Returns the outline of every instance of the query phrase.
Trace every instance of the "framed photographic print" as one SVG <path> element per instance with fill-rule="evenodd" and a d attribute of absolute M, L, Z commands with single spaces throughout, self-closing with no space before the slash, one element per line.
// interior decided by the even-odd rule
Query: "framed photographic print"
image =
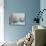
<path fill-rule="evenodd" d="M 25 13 L 12 13 L 9 17 L 9 24 L 12 25 L 25 25 Z"/>

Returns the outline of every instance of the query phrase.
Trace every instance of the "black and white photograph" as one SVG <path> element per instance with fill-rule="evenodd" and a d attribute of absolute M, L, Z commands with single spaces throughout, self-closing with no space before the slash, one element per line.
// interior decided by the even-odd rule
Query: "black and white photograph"
<path fill-rule="evenodd" d="M 25 25 L 25 13 L 14 13 L 10 15 L 9 18 L 9 24 L 12 25 Z"/>

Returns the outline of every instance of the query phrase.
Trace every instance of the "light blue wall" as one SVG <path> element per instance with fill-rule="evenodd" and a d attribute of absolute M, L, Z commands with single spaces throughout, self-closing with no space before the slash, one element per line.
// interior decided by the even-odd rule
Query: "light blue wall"
<path fill-rule="evenodd" d="M 36 16 L 35 12 L 40 11 L 37 9 L 40 9 L 40 0 L 4 0 L 5 3 L 4 4 L 5 8 L 4 6 L 4 30 L 5 34 L 4 32 L 5 38 L 5 40 L 12 41 L 17 41 L 21 38 L 25 36 L 28 32 L 32 30 L 32 26 L 34 17 L 36 17 Z M 26 18 L 26 26 L 10 26 L 9 23 L 9 17 L 8 19 L 9 15 L 13 12 L 25 12 Z"/>
<path fill-rule="evenodd" d="M 40 21 L 40 25 L 45 26 L 46 28 L 46 11 L 44 11 L 42 17 L 43 17 L 43 21 L 44 22 Z M 46 9 L 46 0 L 41 0 L 40 3 L 40 10 L 43 11 L 41 10 Z"/>

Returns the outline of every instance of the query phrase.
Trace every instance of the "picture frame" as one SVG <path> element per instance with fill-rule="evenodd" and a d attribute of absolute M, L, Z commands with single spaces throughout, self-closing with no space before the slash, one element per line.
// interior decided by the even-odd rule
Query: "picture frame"
<path fill-rule="evenodd" d="M 12 25 L 25 25 L 25 13 L 12 13 L 9 17 L 9 24 Z"/>

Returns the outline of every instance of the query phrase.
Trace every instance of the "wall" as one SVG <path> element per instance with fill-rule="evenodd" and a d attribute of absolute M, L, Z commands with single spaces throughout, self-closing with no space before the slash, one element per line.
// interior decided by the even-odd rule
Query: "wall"
<path fill-rule="evenodd" d="M 4 10 L 3 5 L 4 7 L 3 2 L 3 0 L 0 0 L 0 42 L 5 41 L 4 40 Z M 0 44 L 1 44 L 2 43 L 0 43 Z"/>
<path fill-rule="evenodd" d="M 46 9 L 46 0 L 40 0 L 40 7 L 41 11 L 44 9 Z M 46 11 L 44 11 L 42 16 L 43 18 L 43 23 L 41 20 L 40 25 L 41 25 L 46 27 L 46 19 L 45 21 L 46 17 Z"/>
<path fill-rule="evenodd" d="M 4 32 L 5 40 L 10 41 L 17 41 L 21 38 L 25 36 L 28 32 L 32 30 L 32 26 L 34 17 L 38 16 L 35 14 L 35 13 L 39 11 L 40 7 L 40 0 L 4 0 Z M 9 23 L 9 17 L 8 19 L 9 15 L 13 12 L 24 12 L 26 16 L 26 25 L 24 26 L 10 26 Z"/>

